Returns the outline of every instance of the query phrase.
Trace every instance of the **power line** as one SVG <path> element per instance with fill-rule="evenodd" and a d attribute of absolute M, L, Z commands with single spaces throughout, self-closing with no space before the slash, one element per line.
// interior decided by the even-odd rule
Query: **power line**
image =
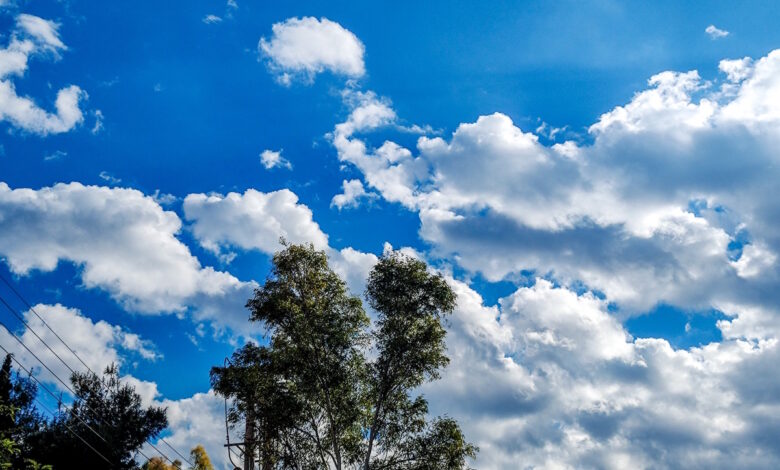
<path fill-rule="evenodd" d="M 73 389 L 67 384 L 43 361 L 16 335 L 12 332 L 10 328 L 1 321 L 0 324 L 8 333 L 12 337 L 29 353 L 55 378 L 75 397 L 77 395 Z M 59 401 L 56 395 L 34 376 L 31 371 L 27 371 L 17 359 L 12 356 L 13 360 L 26 372 L 46 391 L 54 398 Z M 108 445 L 110 445 L 106 439 L 76 413 L 73 414 L 93 433 L 104 442 Z M 107 425 L 97 412 L 91 408 L 88 404 L 84 403 L 85 408 L 91 412 L 94 418 L 100 421 L 104 426 Z M 157 449 L 156 450 L 171 463 L 172 461 L 164 454 Z M 4 299 L 0 295 L 0 299 L 4 305 L 8 306 Z M 0 346 L 7 354 L 8 352 L 6 348 L 1 345 Z M 150 458 L 141 452 L 147 460 Z"/>
<path fill-rule="evenodd" d="M 60 379 L 58 375 L 51 370 L 23 341 L 14 334 L 7 325 L 0 321 L 0 325 L 41 364 L 61 383 L 76 397 L 76 394 L 65 382 Z M 33 376 L 31 370 L 29 373 L 32 378 L 56 399 L 57 399 L 56 395 L 41 383 L 38 379 Z M 109 443 L 104 437 L 85 422 L 84 423 L 93 433 L 107 444 Z M 23 370 L 27 371 L 16 358 L 12 356 L 13 359 Z M 0 344 L 0 348 L 8 354 L 7 349 Z M 97 414 L 93 410 L 93 414 Z M 87 406 L 88 409 L 92 409 Z"/>
<path fill-rule="evenodd" d="M 0 273 L 0 279 L 44 325 L 79 361 L 91 374 L 97 375 L 67 343 L 37 312 L 34 308 L 8 280 Z M 32 328 L 27 321 L 0 296 L 0 300 L 8 309 L 13 314 L 24 323 L 25 327 L 31 331 L 73 374 L 75 372 Z M 194 466 L 189 460 L 163 438 L 159 439 L 169 448 L 186 462 L 189 466 Z M 148 439 L 145 441 L 162 456 L 172 464 L 175 464 L 168 456 L 163 453 Z"/>
<path fill-rule="evenodd" d="M 61 356 L 54 351 L 35 331 L 24 318 L 23 316 L 18 313 L 15 309 L 10 306 L 2 296 L 0 296 L 0 301 L 16 318 L 20 320 L 29 331 L 32 332 L 35 337 L 42 342 L 51 353 L 60 360 L 60 362 L 72 373 L 76 372 L 64 361 Z"/>
<path fill-rule="evenodd" d="M 32 305 L 30 305 L 17 289 L 0 273 L 0 279 L 25 305 L 43 324 L 51 332 L 55 335 L 55 336 L 90 372 L 96 375 L 92 370 L 76 353 L 48 324 L 35 310 Z M 23 318 L 17 315 L 25 324 L 29 329 L 29 326 Z"/>
<path fill-rule="evenodd" d="M 0 348 L 16 362 L 18 367 L 27 373 L 33 380 L 59 403 L 60 399 L 54 393 L 32 374 L 32 371 L 25 368 L 17 358 L 12 354 L 0 343 Z M 72 414 L 93 433 L 108 445 L 110 445 L 106 439 L 91 426 L 87 423 L 78 414 L 74 413 Z M 106 459 L 110 464 L 111 462 Z"/>
<path fill-rule="evenodd" d="M 82 437 L 69 426 L 64 422 L 62 423 L 71 434 L 82 442 L 91 450 L 110 465 L 113 465 L 110 460 L 101 453 L 91 445 Z M 40 400 L 36 397 L 33 397 L 38 406 L 48 412 L 54 419 L 57 415 L 50 409 Z M 5 371 L 8 376 L 10 382 L 11 379 L 11 370 Z M 13 355 L 11 353 L 10 357 L 13 359 Z M 5 351 L 5 348 L 2 349 Z"/>
<path fill-rule="evenodd" d="M 73 389 L 66 383 L 18 337 L 13 333 L 9 327 L 0 320 L 0 325 L 21 345 L 55 378 L 75 397 L 77 395 Z M 85 407 L 91 412 L 94 418 L 100 421 L 104 425 L 108 424 L 103 420 L 99 414 L 85 403 Z M 108 444 L 107 440 L 84 421 L 76 415 L 82 422 L 86 426 L 103 441 Z M 172 464 L 175 462 L 147 440 L 147 443 L 155 449 L 162 456 Z M 30 373 L 31 377 L 53 396 L 57 397 L 36 378 Z M 0 295 L 0 303 L 6 306 L 9 310 L 14 311 L 5 300 Z M 51 349 L 36 333 L 36 337 L 51 351 Z M 139 450 L 140 453 L 149 461 L 149 457 Z M 29 330 L 34 331 L 27 324 L 26 326 Z M 22 367 L 18 360 L 13 359 Z M 5 348 L 2 349 L 7 352 Z"/>

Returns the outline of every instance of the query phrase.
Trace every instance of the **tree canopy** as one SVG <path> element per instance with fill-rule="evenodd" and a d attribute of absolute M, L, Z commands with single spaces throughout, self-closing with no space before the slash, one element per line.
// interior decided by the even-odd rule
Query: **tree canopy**
<path fill-rule="evenodd" d="M 190 470 L 215 470 L 206 451 L 202 445 L 198 445 L 190 451 L 190 460 L 193 466 L 187 468 Z M 184 470 L 185 468 L 180 460 L 174 460 L 170 465 L 163 457 L 155 456 L 146 461 L 141 467 L 141 470 Z"/>
<path fill-rule="evenodd" d="M 233 401 L 227 418 L 234 426 L 244 422 L 244 450 L 263 470 L 290 469 L 301 470 L 340 469 L 387 470 L 463 470 L 478 451 L 466 439 L 457 421 L 447 416 L 431 416 L 420 386 L 439 377 L 449 361 L 446 352 L 446 319 L 455 307 L 456 297 L 446 280 L 423 262 L 397 252 L 386 253 L 372 269 L 366 282 L 365 303 L 372 311 L 373 321 L 366 313 L 362 299 L 350 293 L 345 282 L 330 268 L 326 254 L 310 245 L 289 245 L 274 255 L 271 273 L 247 303 L 251 321 L 264 325 L 268 340 L 261 344 L 250 342 L 234 352 L 227 366 L 211 368 L 213 390 Z M 37 391 L 36 382 L 13 372 L 9 354 L 0 368 L 0 469 L 46 469 L 35 462 L 50 463 L 55 470 L 90 468 L 139 469 L 135 452 L 167 426 L 166 409 L 144 405 L 133 387 L 120 381 L 117 365 L 108 366 L 102 374 L 73 372 L 71 379 L 74 400 L 47 421 L 34 407 Z M 190 453 L 191 470 L 215 470 L 203 446 L 196 446 Z M 183 463 L 153 456 L 139 468 L 146 470 L 181 470 Z"/>
<path fill-rule="evenodd" d="M 192 449 L 190 453 L 190 457 L 193 464 L 192 470 L 214 470 L 214 468 L 207 453 L 205 449 L 202 445 L 198 445 Z"/>
<path fill-rule="evenodd" d="M 365 294 L 367 303 L 377 314 L 373 327 L 360 299 L 350 294 L 343 280 L 328 266 L 326 254 L 310 245 L 289 245 L 274 255 L 271 275 L 248 302 L 251 320 L 264 324 L 270 341 L 264 346 L 249 344 L 235 352 L 229 366 L 212 368 L 212 383 L 217 392 L 236 401 L 229 417 L 232 423 L 246 422 L 246 447 L 259 461 L 262 469 L 323 469 L 327 468 L 400 469 L 464 469 L 468 458 L 475 457 L 477 449 L 466 440 L 456 421 L 447 417 L 429 418 L 426 399 L 414 391 L 423 383 L 436 379 L 447 364 L 444 321 L 455 305 L 455 295 L 441 275 L 430 273 L 425 263 L 393 251 L 382 257 L 370 273 Z"/>
<path fill-rule="evenodd" d="M 157 436 L 167 425 L 166 411 L 162 408 L 152 406 L 143 408 L 140 396 L 131 385 L 121 383 L 117 366 L 113 365 L 106 368 L 102 376 L 92 373 L 74 373 L 71 378 L 72 387 L 76 395 L 69 409 L 61 411 L 39 432 L 29 437 L 33 456 L 39 461 L 53 463 L 56 470 L 91 468 L 105 468 L 107 463 L 85 444 L 82 439 L 110 461 L 113 468 L 118 470 L 138 468 L 134 456 L 135 452 L 143 446 L 147 439 Z M 74 433 L 82 438 L 77 438 Z"/>
<path fill-rule="evenodd" d="M 37 387 L 34 381 L 28 377 L 21 376 L 13 371 L 12 364 L 12 356 L 7 354 L 0 369 L 0 469 L 23 469 L 30 470 L 51 468 L 47 466 L 41 466 L 31 458 L 30 436 L 38 432 L 43 428 L 45 421 L 33 404 L 37 393 Z"/>

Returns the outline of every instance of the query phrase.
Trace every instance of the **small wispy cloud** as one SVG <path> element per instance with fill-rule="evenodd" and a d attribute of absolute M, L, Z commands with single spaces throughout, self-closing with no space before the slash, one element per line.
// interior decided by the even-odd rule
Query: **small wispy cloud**
<path fill-rule="evenodd" d="M 222 22 L 222 18 L 216 15 L 212 14 L 207 14 L 209 15 L 204 16 L 202 20 L 203 23 L 208 24 L 214 24 Z"/>
<path fill-rule="evenodd" d="M 177 201 L 177 197 L 171 194 L 165 193 L 161 193 L 160 189 L 156 189 L 152 196 L 152 197 L 158 204 L 163 205 L 168 205 L 172 204 Z"/>
<path fill-rule="evenodd" d="M 105 171 L 101 171 L 99 174 L 99 177 L 110 184 L 117 184 L 121 182 L 122 181 L 121 179 L 116 177 Z"/>
<path fill-rule="evenodd" d="M 63 159 L 67 156 L 67 152 L 61 151 L 62 150 L 58 150 L 44 156 L 43 159 L 45 161 L 54 161 Z"/>
<path fill-rule="evenodd" d="M 712 40 L 719 39 L 728 36 L 731 32 L 717 28 L 716 26 L 711 24 L 705 29 L 705 33 L 709 35 Z"/>
<path fill-rule="evenodd" d="M 101 110 L 95 110 L 93 114 L 94 114 L 95 122 L 90 132 L 94 135 L 100 133 L 104 128 L 103 122 L 104 116 Z"/>

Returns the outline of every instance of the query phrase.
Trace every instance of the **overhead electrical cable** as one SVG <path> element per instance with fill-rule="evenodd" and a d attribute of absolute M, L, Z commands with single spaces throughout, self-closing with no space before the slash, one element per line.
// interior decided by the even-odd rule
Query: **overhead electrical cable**
<path fill-rule="evenodd" d="M 86 369 L 94 375 L 97 375 L 78 354 L 44 319 L 13 285 L 7 278 L 0 273 L 0 279 L 21 301 L 64 346 L 67 350 L 71 352 Z M 1 297 L 0 300 L 12 314 L 18 318 L 59 360 L 73 373 L 74 371 L 32 328 L 26 320 Z M 162 442 L 189 465 L 195 467 L 186 457 L 163 438 L 158 439 Z M 172 464 L 175 462 L 162 452 L 148 439 L 145 441 L 162 456 Z"/>
<path fill-rule="evenodd" d="M 42 360 L 4 323 L 0 320 L 0 324 L 8 333 L 12 337 L 34 358 L 59 382 L 75 397 L 77 396 L 74 390 L 64 381 Z M 59 399 L 56 395 L 28 370 L 12 355 L 13 360 L 24 370 L 29 373 L 31 378 L 35 380 L 41 387 L 55 399 L 59 401 Z M 108 445 L 110 445 L 106 439 L 76 413 L 73 414 L 93 433 L 104 442 Z M 84 406 L 91 414 L 105 426 L 108 426 L 104 419 L 93 409 L 85 403 Z M 149 443 L 160 455 L 173 464 L 172 460 L 153 445 Z M 10 309 L 10 307 L 4 299 L 0 295 L 0 302 Z M 0 344 L 0 348 L 8 354 L 8 350 Z M 147 460 L 150 458 L 141 452 L 141 453 Z"/>
<path fill-rule="evenodd" d="M 66 428 L 73 436 L 77 438 L 83 443 L 91 450 L 108 464 L 113 466 L 110 460 L 101 453 L 69 426 L 63 422 L 63 424 Z M 56 413 L 49 408 L 38 398 L 34 397 L 35 402 L 37 403 L 39 408 L 41 408 L 54 418 L 56 417 Z M 11 379 L 11 371 L 10 369 L 4 373 Z M 3 350 L 7 352 L 4 347 Z M 13 358 L 13 355 L 10 356 Z"/>

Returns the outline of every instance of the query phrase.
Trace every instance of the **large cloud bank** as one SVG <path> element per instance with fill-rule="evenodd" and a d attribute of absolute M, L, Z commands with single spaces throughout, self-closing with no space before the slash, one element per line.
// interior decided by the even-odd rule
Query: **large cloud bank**
<path fill-rule="evenodd" d="M 340 160 L 358 170 L 366 186 L 390 202 L 419 213 L 421 238 L 430 244 L 429 255 L 494 281 L 537 278 L 491 307 L 485 306 L 479 294 L 462 281 L 451 280 L 460 296 L 448 343 L 453 360 L 443 381 L 426 388 L 437 411 L 458 416 L 482 449 L 477 465 L 481 468 L 722 468 L 734 465 L 770 469 L 780 464 L 780 450 L 771 438 L 780 423 L 776 374 L 779 294 L 780 210 L 776 181 L 780 180 L 780 50 L 759 59 L 722 60 L 718 79 L 703 80 L 696 71 L 658 73 L 626 104 L 604 113 L 582 140 L 545 145 L 536 134 L 518 128 L 507 115 L 495 113 L 459 125 L 449 138 L 421 137 L 413 149 L 388 141 L 370 144 L 370 131 L 395 124 L 398 119 L 389 101 L 369 92 L 347 91 L 344 95 L 352 113 L 329 134 Z M 661 303 L 692 311 L 717 309 L 727 316 L 717 324 L 723 340 L 699 347 L 678 350 L 661 338 L 632 338 L 621 322 L 627 317 L 645 313 Z"/>

